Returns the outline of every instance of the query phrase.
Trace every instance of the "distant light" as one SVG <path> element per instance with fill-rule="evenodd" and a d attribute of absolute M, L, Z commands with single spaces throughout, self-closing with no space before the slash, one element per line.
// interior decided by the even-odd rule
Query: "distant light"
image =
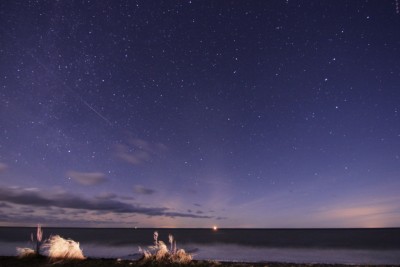
<path fill-rule="evenodd" d="M 213 230 L 216 231 L 218 230 L 218 227 L 217 226 L 213 226 Z"/>

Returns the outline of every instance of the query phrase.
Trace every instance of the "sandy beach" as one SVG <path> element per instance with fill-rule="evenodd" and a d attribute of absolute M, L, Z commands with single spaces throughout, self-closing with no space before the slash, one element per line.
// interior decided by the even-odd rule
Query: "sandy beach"
<path fill-rule="evenodd" d="M 350 267 L 359 266 L 400 266 L 400 265 L 357 265 L 335 264 L 312 264 L 314 263 L 307 264 L 272 262 L 246 263 L 232 262 L 201 261 L 193 261 L 188 264 L 171 264 L 163 262 L 162 263 L 145 261 L 136 261 L 113 259 L 102 259 L 88 258 L 84 260 L 66 260 L 55 262 L 50 262 L 48 258 L 44 257 L 36 257 L 20 258 L 13 256 L 0 256 L 0 267 L 24 267 L 28 266 L 33 267 L 48 267 L 56 265 L 56 266 L 87 267 L 120 267 L 151 266 L 155 267 L 160 266 L 180 266 L 201 267 L 205 266 L 224 267 L 294 267 L 308 266 L 339 267 L 352 266 Z"/>

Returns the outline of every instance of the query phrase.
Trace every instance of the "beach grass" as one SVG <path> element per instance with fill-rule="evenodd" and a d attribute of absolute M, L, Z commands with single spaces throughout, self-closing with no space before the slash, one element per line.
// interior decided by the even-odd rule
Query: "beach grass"
<path fill-rule="evenodd" d="M 291 263 L 269 262 L 250 263 L 230 262 L 204 261 L 200 261 L 194 260 L 186 264 L 169 262 L 139 260 L 133 261 L 129 260 L 89 258 L 82 260 L 63 259 L 55 263 L 48 258 L 43 256 L 36 256 L 21 258 L 13 256 L 0 256 L 0 267 L 52 267 L 56 266 L 69 267 L 159 267 L 163 266 L 172 267 L 219 267 L 315 267 L 319 266 L 324 267 L 366 267 L 377 266 L 386 267 L 393 266 L 400 267 L 400 265 L 357 265 L 335 264 L 309 264 Z"/>

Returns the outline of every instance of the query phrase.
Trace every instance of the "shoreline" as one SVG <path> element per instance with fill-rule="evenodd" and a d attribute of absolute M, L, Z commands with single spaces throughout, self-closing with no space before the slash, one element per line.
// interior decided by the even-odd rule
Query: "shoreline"
<path fill-rule="evenodd" d="M 125 260 L 113 258 L 88 258 L 84 260 L 63 260 L 52 262 L 46 257 L 30 257 L 20 258 L 16 256 L 0 256 L 0 267 L 7 267 L 11 266 L 16 267 L 23 267 L 27 266 L 34 267 L 48 267 L 53 266 L 56 262 L 57 266 L 89 267 L 141 267 L 150 266 L 154 267 L 163 266 L 179 266 L 204 267 L 208 266 L 217 267 L 290 267 L 312 267 L 316 266 L 329 267 L 357 267 L 362 266 L 369 267 L 374 266 L 389 267 L 400 267 L 400 265 L 385 265 L 351 264 L 332 264 L 310 263 L 300 263 L 278 262 L 236 262 L 222 261 L 220 262 L 216 261 L 194 260 L 188 264 L 184 264 L 160 262 L 136 260 Z"/>

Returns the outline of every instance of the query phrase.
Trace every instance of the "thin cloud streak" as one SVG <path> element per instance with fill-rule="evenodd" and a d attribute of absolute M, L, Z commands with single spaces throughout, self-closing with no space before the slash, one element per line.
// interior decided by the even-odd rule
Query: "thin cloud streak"
<path fill-rule="evenodd" d="M 84 172 L 69 171 L 66 175 L 71 178 L 78 183 L 82 185 L 88 186 L 97 185 L 102 183 L 106 181 L 105 174 L 104 174 L 100 172 Z"/>
<path fill-rule="evenodd" d="M 156 156 L 160 156 L 168 149 L 164 144 L 158 143 L 153 144 L 149 142 L 142 139 L 132 138 L 128 140 L 127 144 L 117 144 L 114 148 L 116 157 L 124 161 L 133 165 L 141 165 L 152 160 Z"/>
<path fill-rule="evenodd" d="M 156 191 L 152 189 L 148 188 L 144 188 L 146 187 L 140 185 L 136 185 L 134 188 L 134 192 L 138 194 L 147 195 L 151 195 L 155 193 Z"/>
<path fill-rule="evenodd" d="M 99 199 L 106 200 L 113 199 L 117 198 L 117 195 L 113 193 L 107 193 L 106 192 L 96 195 L 96 198 Z"/>
<path fill-rule="evenodd" d="M 144 151 L 135 151 L 131 152 L 129 146 L 121 144 L 117 144 L 115 147 L 115 152 L 117 157 L 122 160 L 133 165 L 140 165 L 150 160 L 150 155 L 148 152 Z"/>
<path fill-rule="evenodd" d="M 0 172 L 2 172 L 8 169 L 8 165 L 2 162 L 0 162 Z"/>

